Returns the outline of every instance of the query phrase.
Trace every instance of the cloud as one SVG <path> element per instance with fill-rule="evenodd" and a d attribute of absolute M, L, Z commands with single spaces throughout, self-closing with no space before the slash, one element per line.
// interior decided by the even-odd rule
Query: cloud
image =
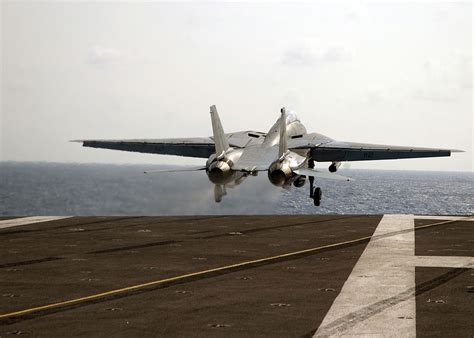
<path fill-rule="evenodd" d="M 464 90 L 472 91 L 472 55 L 468 53 L 453 52 L 448 59 L 437 59 L 433 58 L 425 62 L 423 66 L 423 82 L 419 87 L 414 89 L 411 96 L 415 99 L 439 102 L 452 102 L 457 100 L 462 94 Z"/>
<path fill-rule="evenodd" d="M 316 55 L 313 54 L 311 50 L 303 46 L 296 48 L 292 48 L 285 51 L 282 62 L 284 65 L 295 66 L 311 66 L 315 63 L 317 59 Z"/>
<path fill-rule="evenodd" d="M 456 96 L 452 94 L 454 93 L 444 91 L 439 89 L 415 88 L 412 94 L 412 98 L 418 100 L 430 101 L 442 103 L 454 102 L 456 100 Z"/>
<path fill-rule="evenodd" d="M 367 100 L 370 104 L 374 104 L 379 103 L 386 101 L 389 97 L 385 88 L 375 87 L 368 87 L 366 91 L 366 96 Z"/>
<path fill-rule="evenodd" d="M 468 53 L 464 53 L 457 51 L 459 52 L 453 52 L 448 59 L 431 59 L 426 61 L 424 65 L 424 71 L 427 82 L 444 83 L 450 86 L 459 88 L 460 89 L 472 89 L 472 54 Z"/>
<path fill-rule="evenodd" d="M 342 47 L 330 47 L 316 53 L 309 45 L 300 45 L 299 46 L 287 49 L 283 54 L 282 63 L 283 65 L 299 67 L 308 67 L 326 64 L 343 62 L 351 58 L 351 54 L 347 50 Z"/>
<path fill-rule="evenodd" d="M 334 47 L 328 49 L 321 55 L 320 60 L 324 63 L 342 62 L 350 58 L 350 54 L 348 51 L 341 47 Z"/>
<path fill-rule="evenodd" d="M 95 47 L 91 49 L 87 58 L 87 63 L 95 65 L 106 65 L 118 62 L 123 56 L 123 52 L 117 49 L 111 48 Z"/>
<path fill-rule="evenodd" d="M 359 22 L 368 18 L 368 13 L 369 6 L 359 3 L 353 3 L 353 4 L 343 7 L 347 8 L 345 12 L 344 18 L 346 22 Z"/>
<path fill-rule="evenodd" d="M 466 97 L 466 94 L 471 97 L 472 85 L 472 54 L 465 51 L 454 51 L 444 56 L 434 56 L 417 65 L 418 73 L 413 72 L 410 78 L 406 78 L 400 83 L 385 86 L 381 83 L 373 85 L 368 85 L 363 89 L 365 94 L 364 96 L 367 102 L 371 104 L 391 102 L 401 102 L 406 100 L 410 100 L 430 102 L 436 104 L 445 104 L 454 103 Z"/>

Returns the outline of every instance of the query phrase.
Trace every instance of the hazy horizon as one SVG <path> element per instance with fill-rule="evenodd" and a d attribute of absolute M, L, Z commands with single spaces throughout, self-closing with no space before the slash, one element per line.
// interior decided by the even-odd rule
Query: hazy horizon
<path fill-rule="evenodd" d="M 193 166 L 190 164 L 179 164 L 157 163 L 145 162 L 141 163 L 113 162 L 115 163 L 101 162 L 69 162 L 51 161 L 35 160 L 27 161 L 5 160 L 0 160 L 0 163 L 19 163 L 44 164 L 89 165 L 132 166 L 145 169 L 156 167 L 180 167 Z M 413 172 L 452 173 L 459 173 L 474 174 L 474 171 L 441 170 L 419 169 L 399 169 L 367 168 L 353 168 L 351 164 L 347 165 L 350 162 L 343 162 L 343 165 L 339 168 L 339 172 L 347 170 L 376 171 L 402 171 Z M 323 168 L 329 167 L 330 162 L 316 162 L 316 168 Z M 184 173 L 169 173 L 172 175 L 181 175 Z M 139 174 L 142 174 L 141 170 Z"/>

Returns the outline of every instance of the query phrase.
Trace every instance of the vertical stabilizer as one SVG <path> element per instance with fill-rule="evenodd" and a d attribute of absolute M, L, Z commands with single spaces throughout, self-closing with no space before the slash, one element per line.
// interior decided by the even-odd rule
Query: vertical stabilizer
<path fill-rule="evenodd" d="M 216 155 L 219 156 L 223 155 L 229 148 L 229 144 L 224 132 L 218 113 L 215 105 L 211 105 L 210 108 L 211 119 L 215 146 Z"/>
<path fill-rule="evenodd" d="M 286 110 L 284 106 L 281 110 L 280 126 L 280 130 L 279 151 L 279 157 L 282 157 L 288 151 L 287 140 L 287 126 L 286 121 L 287 119 Z"/>

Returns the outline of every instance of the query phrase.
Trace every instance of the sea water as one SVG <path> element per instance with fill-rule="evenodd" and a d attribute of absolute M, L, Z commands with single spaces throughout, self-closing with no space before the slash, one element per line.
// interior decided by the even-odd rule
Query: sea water
<path fill-rule="evenodd" d="M 282 189 L 271 185 L 264 171 L 256 177 L 249 177 L 236 187 L 226 189 L 227 193 L 219 204 L 214 201 L 214 187 L 203 172 L 143 174 L 144 169 L 155 169 L 164 167 L 145 165 L 65 164 L 61 163 L 0 162 L 0 216 L 19 215 L 166 215 L 227 214 L 379 214 L 392 213 L 442 215 L 472 215 L 474 210 L 474 174 L 457 172 L 357 170 L 353 169 L 340 169 L 340 174 L 354 178 L 349 182 L 344 181 L 322 180 L 316 182 L 322 189 L 323 195 L 320 207 L 315 207 L 309 196 L 309 183 L 301 188 Z"/>

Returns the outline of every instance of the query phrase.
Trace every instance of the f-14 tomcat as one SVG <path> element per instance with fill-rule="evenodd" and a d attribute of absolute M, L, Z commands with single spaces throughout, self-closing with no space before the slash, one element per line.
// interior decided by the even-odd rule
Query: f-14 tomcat
<path fill-rule="evenodd" d="M 247 176 L 255 176 L 261 171 L 267 172 L 270 183 L 287 189 L 292 185 L 299 188 L 304 186 L 307 176 L 310 183 L 310 196 L 316 206 L 320 206 L 322 193 L 320 187 L 314 187 L 314 179 L 351 180 L 335 173 L 343 161 L 359 161 L 448 156 L 459 150 L 407 147 L 357 143 L 337 141 L 318 133 L 309 133 L 294 112 L 281 108 L 281 116 L 267 133 L 252 131 L 244 131 L 225 134 L 215 105 L 210 108 L 213 137 L 199 138 L 151 139 L 115 140 L 80 140 L 85 147 L 102 148 L 135 152 L 173 155 L 208 159 L 205 165 L 196 167 L 149 171 L 144 173 L 180 172 L 187 171 L 205 171 L 210 181 L 215 184 L 215 199 L 218 203 L 226 193 L 226 189 L 239 185 Z M 328 171 L 315 168 L 315 162 L 329 162 Z"/>

